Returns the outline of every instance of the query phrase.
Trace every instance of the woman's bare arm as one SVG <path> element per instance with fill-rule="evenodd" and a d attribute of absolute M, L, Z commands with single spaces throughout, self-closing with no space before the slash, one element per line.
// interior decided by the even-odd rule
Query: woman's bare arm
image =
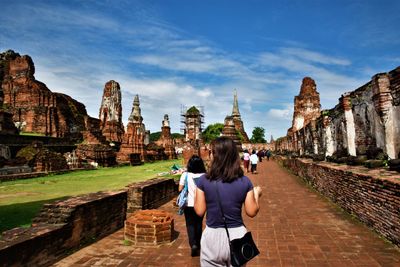
<path fill-rule="evenodd" d="M 204 215 L 206 211 L 206 204 L 205 195 L 203 191 L 201 189 L 197 188 L 196 190 L 195 197 L 195 201 L 194 208 L 197 215 L 201 217 L 204 216 Z"/>
<path fill-rule="evenodd" d="M 250 217 L 255 217 L 257 214 L 259 210 L 259 205 L 258 201 L 260 196 L 262 195 L 262 191 L 260 187 L 258 186 L 257 186 L 247 193 L 244 205 L 246 214 Z"/>

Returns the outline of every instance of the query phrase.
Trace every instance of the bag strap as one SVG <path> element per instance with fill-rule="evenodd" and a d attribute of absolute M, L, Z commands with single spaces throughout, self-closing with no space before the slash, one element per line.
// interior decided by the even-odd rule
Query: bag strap
<path fill-rule="evenodd" d="M 228 237 L 228 242 L 230 247 L 231 247 L 230 240 L 229 232 L 228 229 L 225 216 L 224 215 L 224 214 L 220 198 L 220 194 L 219 193 L 217 181 L 214 181 L 216 189 L 216 193 L 219 206 L 222 216 L 222 217 L 224 224 L 225 229 Z"/>
<path fill-rule="evenodd" d="M 184 184 L 184 188 L 188 188 L 188 180 L 187 182 L 188 176 L 188 172 L 186 172 L 186 174 Z"/>

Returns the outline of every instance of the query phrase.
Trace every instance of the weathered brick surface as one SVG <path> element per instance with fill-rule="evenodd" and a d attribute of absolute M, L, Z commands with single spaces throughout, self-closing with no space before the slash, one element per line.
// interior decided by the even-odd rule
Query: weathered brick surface
<path fill-rule="evenodd" d="M 145 246 L 152 245 L 157 245 L 171 242 L 173 233 L 174 225 L 174 221 L 173 216 L 170 212 L 158 210 L 141 210 L 136 212 L 130 217 L 125 221 L 124 238 L 129 241 L 134 245 L 141 245 Z"/>
<path fill-rule="evenodd" d="M 83 244 L 91 243 L 97 238 L 105 236 L 114 232 L 122 227 L 125 219 L 127 194 L 125 190 L 117 192 L 100 192 L 71 198 L 49 204 L 45 204 L 40 213 L 37 217 L 33 219 L 33 226 L 29 228 L 17 228 L 4 232 L 0 243 L 0 266 L 46 266 L 56 261 L 69 250 L 77 248 Z"/>
<path fill-rule="evenodd" d="M 367 225 L 398 246 L 400 246 L 400 175 L 393 172 L 378 170 L 369 171 L 363 167 L 352 167 L 332 163 L 322 162 L 316 163 L 308 159 L 297 159 L 280 157 L 276 157 L 281 163 L 295 174 L 301 177 L 315 189 L 348 212 L 356 216 L 359 220 Z"/>
<path fill-rule="evenodd" d="M 177 195 L 177 187 L 173 179 L 154 178 L 149 180 L 137 183 L 132 184 L 128 186 L 128 200 L 127 213 L 128 217 L 134 212 L 138 210 L 156 208 L 161 205 L 169 201 L 169 200 Z"/>

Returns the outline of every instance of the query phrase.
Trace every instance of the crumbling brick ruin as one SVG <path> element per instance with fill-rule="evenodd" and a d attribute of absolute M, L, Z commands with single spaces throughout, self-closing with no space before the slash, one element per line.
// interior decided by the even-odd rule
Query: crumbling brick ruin
<path fill-rule="evenodd" d="M 372 159 L 374 153 L 379 150 L 386 154 L 390 159 L 398 159 L 400 150 L 400 67 L 389 72 L 376 74 L 369 82 L 354 91 L 343 94 L 336 106 L 329 110 L 323 110 L 317 117 L 317 93 L 312 98 L 310 112 L 306 114 L 303 126 L 289 129 L 288 135 L 276 141 L 276 149 L 282 151 L 291 151 L 301 155 L 319 155 L 323 157 L 332 156 L 336 157 L 345 156 L 360 156 L 365 155 Z M 299 109 L 296 105 L 294 118 L 299 118 Z M 295 103 L 300 103 L 295 98 Z"/>
<path fill-rule="evenodd" d="M 164 152 L 168 159 L 172 159 L 176 158 L 175 148 L 174 145 L 174 141 L 171 135 L 171 130 L 170 125 L 169 118 L 167 114 L 165 114 L 162 123 L 161 131 L 161 135 L 159 139 L 155 143 L 160 146 L 161 146 L 165 149 Z"/>
<path fill-rule="evenodd" d="M 145 146 L 145 139 L 146 131 L 145 126 L 143 123 L 143 118 L 141 114 L 140 104 L 138 95 L 136 95 L 134 99 L 133 104 L 132 111 L 130 115 L 126 131 L 119 151 L 117 157 L 118 160 L 124 162 L 129 162 L 131 157 L 130 156 L 131 154 L 135 154 L 139 155 L 140 161 L 144 162 L 146 153 Z"/>
<path fill-rule="evenodd" d="M 103 134 L 106 138 L 106 140 L 112 142 L 121 143 L 123 138 L 124 132 L 124 127 L 122 121 L 122 112 L 121 95 L 121 91 L 119 83 L 113 80 L 111 80 L 105 84 L 99 115 L 99 118 L 101 122 L 100 126 Z"/>
<path fill-rule="evenodd" d="M 4 95 L 4 105 L 13 115 L 13 120 L 20 129 L 25 132 L 37 133 L 49 136 L 58 137 L 68 137 L 72 139 L 82 139 L 81 133 L 84 129 L 84 118 L 87 114 L 85 106 L 81 103 L 64 94 L 51 92 L 44 83 L 37 81 L 34 76 L 35 70 L 34 63 L 28 55 L 22 56 L 10 50 L 0 54 L 1 76 L 2 80 L 0 80 Z"/>
<path fill-rule="evenodd" d="M 247 134 L 244 129 L 243 123 L 239 110 L 237 94 L 236 90 L 235 89 L 233 107 L 232 114 L 231 116 L 234 124 L 234 128 L 240 133 L 243 138 L 243 143 L 250 143 L 250 141 Z"/>

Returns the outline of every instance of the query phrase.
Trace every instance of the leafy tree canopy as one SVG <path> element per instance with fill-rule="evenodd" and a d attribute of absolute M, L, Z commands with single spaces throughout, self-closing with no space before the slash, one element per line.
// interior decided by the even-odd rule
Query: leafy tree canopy
<path fill-rule="evenodd" d="M 161 132 L 160 131 L 158 132 L 150 133 L 150 142 L 154 142 L 158 140 L 159 140 L 160 136 L 161 136 Z"/>
<path fill-rule="evenodd" d="M 221 123 L 214 123 L 216 124 L 211 124 L 207 126 L 207 127 L 202 133 L 202 137 L 205 143 L 209 143 L 220 136 L 222 132 L 224 125 Z"/>
<path fill-rule="evenodd" d="M 252 144 L 253 143 L 266 143 L 265 134 L 265 129 L 262 127 L 255 127 L 252 132 L 252 136 L 250 140 Z"/>
<path fill-rule="evenodd" d="M 178 133 L 172 133 L 171 135 L 173 139 L 177 139 L 185 137 L 183 136 L 185 135 Z"/>

